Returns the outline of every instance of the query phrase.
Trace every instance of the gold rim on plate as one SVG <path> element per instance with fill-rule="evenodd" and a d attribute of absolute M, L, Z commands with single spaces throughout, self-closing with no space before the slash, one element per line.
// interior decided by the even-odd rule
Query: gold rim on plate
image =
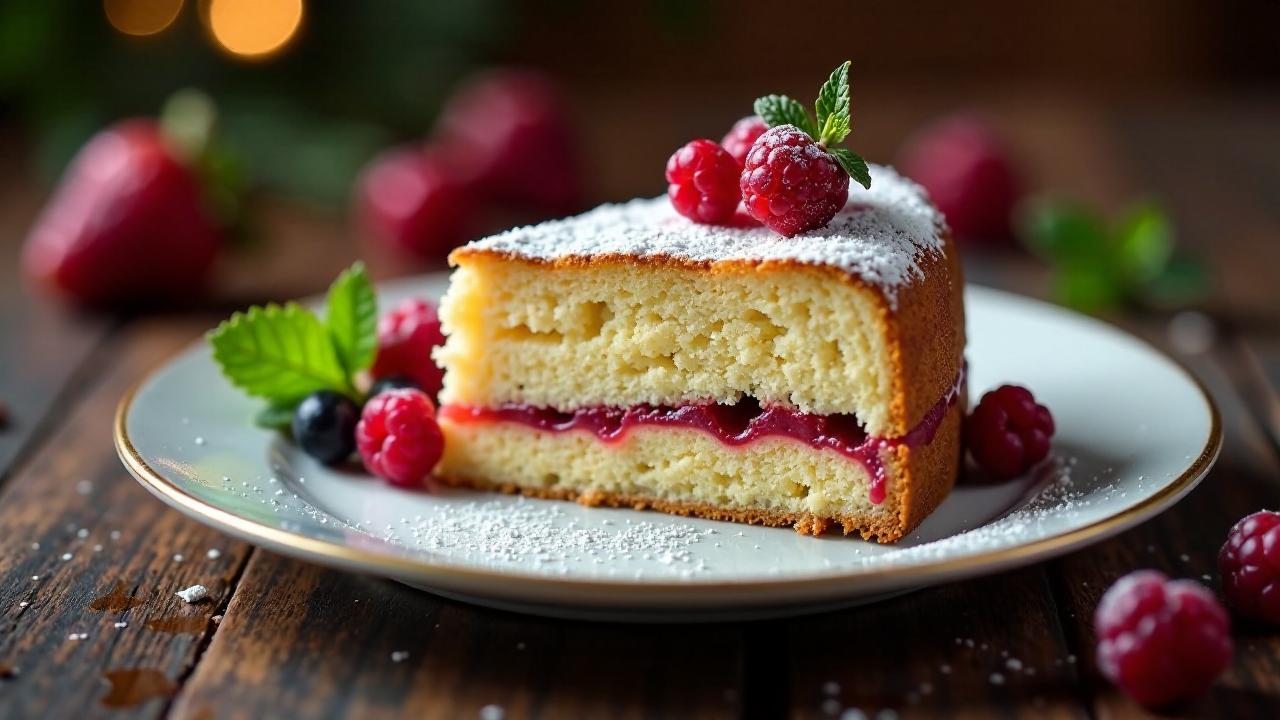
<path fill-rule="evenodd" d="M 616 591 L 625 590 L 630 594 L 685 592 L 800 590 L 811 587 L 840 585 L 846 581 L 920 578 L 923 584 L 932 575 L 943 571 L 951 580 L 974 575 L 984 567 L 1005 568 L 1038 559 L 1052 557 L 1125 529 L 1135 517 L 1150 516 L 1169 506 L 1209 471 L 1221 451 L 1222 435 L 1220 412 L 1204 385 L 1181 363 L 1141 337 L 1111 328 L 1147 347 L 1176 367 L 1199 392 L 1211 416 L 1210 432 L 1199 455 L 1182 474 L 1148 498 L 1117 513 L 1070 531 L 1015 546 L 948 559 L 851 572 L 776 579 L 706 582 L 647 582 L 567 579 L 517 571 L 500 572 L 458 567 L 375 552 L 307 537 L 244 518 L 203 501 L 173 484 L 144 460 L 127 435 L 127 416 L 139 389 L 166 365 L 149 373 L 126 392 L 117 407 L 113 432 L 115 448 L 124 465 L 148 490 L 174 508 L 241 537 L 282 548 L 302 558 L 340 565 L 404 580 L 415 579 L 429 584 L 434 580 L 493 581 L 533 583 L 547 589 Z"/>

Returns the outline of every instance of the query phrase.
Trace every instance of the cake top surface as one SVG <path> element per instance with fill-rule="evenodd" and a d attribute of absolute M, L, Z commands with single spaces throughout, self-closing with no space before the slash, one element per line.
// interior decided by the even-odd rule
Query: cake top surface
<path fill-rule="evenodd" d="M 760 225 L 748 227 L 697 224 L 676 213 L 665 196 L 604 205 L 578 216 L 517 228 L 468 244 L 468 250 L 495 252 L 536 260 L 614 256 L 663 257 L 694 262 L 741 261 L 788 261 L 840 269 L 879 289 L 891 307 L 896 308 L 897 290 L 922 276 L 919 261 L 926 254 L 942 251 L 943 219 L 922 188 L 888 167 L 871 165 L 872 184 L 869 191 L 852 182 L 848 203 L 825 228 L 788 238 Z"/>

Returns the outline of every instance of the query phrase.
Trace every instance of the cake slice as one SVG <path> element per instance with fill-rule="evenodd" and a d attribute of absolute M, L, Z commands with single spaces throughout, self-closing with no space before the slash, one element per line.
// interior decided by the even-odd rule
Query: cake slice
<path fill-rule="evenodd" d="M 437 474 L 450 484 L 775 526 L 816 534 L 833 527 L 886 543 L 904 536 L 938 506 L 953 485 L 960 459 L 960 421 L 965 408 L 962 282 L 957 253 L 940 217 L 920 188 L 888 168 L 874 167 L 872 190 L 854 187 L 847 204 L 826 228 L 788 239 L 746 222 L 733 227 L 698 225 L 676 214 L 665 198 L 603 206 L 580 216 L 517 229 L 460 247 L 449 258 L 456 267 L 439 312 L 448 339 L 435 358 L 446 369 L 439 416 L 447 446 Z"/>

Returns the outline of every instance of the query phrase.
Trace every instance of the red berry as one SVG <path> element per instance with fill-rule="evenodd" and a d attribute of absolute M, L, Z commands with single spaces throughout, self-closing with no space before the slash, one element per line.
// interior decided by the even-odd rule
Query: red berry
<path fill-rule="evenodd" d="M 403 487 L 421 487 L 443 454 L 444 438 L 435 416 L 435 406 L 427 395 L 417 389 L 396 389 L 379 394 L 367 402 L 355 430 L 357 447 L 367 469 L 395 485 Z"/>
<path fill-rule="evenodd" d="M 156 124 L 148 120 L 128 120 L 97 133 L 78 153 L 28 236 L 23 259 L 26 274 L 47 287 L 82 304 L 98 306 L 190 296 L 206 287 L 220 243 L 220 232 L 202 202 L 201 186 L 196 176 L 169 147 Z"/>
<path fill-rule="evenodd" d="M 580 208 L 582 186 L 574 134 L 560 89 L 551 79 L 535 71 L 506 69 L 495 71 L 473 79 L 451 98 L 442 112 L 436 130 L 440 142 L 454 154 L 461 171 L 472 182 L 478 194 L 552 215 L 569 213 Z"/>
<path fill-rule="evenodd" d="M 980 467 L 996 479 L 1008 479 L 1023 473 L 1041 461 L 1048 455 L 1054 424 L 1051 414 L 1045 406 L 1036 403 L 1034 396 L 1025 388 L 1013 385 L 1005 385 L 985 394 L 966 420 L 965 437 L 970 454 Z"/>
<path fill-rule="evenodd" d="M 443 261 L 448 252 L 466 240 L 473 209 L 472 196 L 459 180 L 444 153 L 430 148 L 400 147 L 388 151 L 375 158 L 362 172 L 357 182 L 357 208 L 363 225 L 370 236 L 398 251 L 433 260 Z"/>
<path fill-rule="evenodd" d="M 1269 511 L 1259 511 L 1243 518 L 1233 526 L 1219 554 L 1218 560 L 1224 594 L 1229 606 L 1241 616 L 1280 626 L 1280 513 Z"/>
<path fill-rule="evenodd" d="M 740 168 L 728 152 L 711 140 L 699 139 L 690 142 L 678 149 L 668 160 L 665 175 L 668 182 L 668 196 L 674 208 L 682 215 L 696 222 L 709 224 L 725 222 L 734 215 L 740 201 L 738 183 Z"/>
<path fill-rule="evenodd" d="M 1095 612 L 1094 626 L 1098 638 L 1097 661 L 1101 673 L 1141 704 L 1151 707 L 1160 707 L 1199 696 L 1207 690 L 1216 678 L 1231 662 L 1233 650 L 1228 615 L 1208 589 L 1190 580 L 1170 580 L 1157 571 L 1140 570 L 1121 578 L 1105 593 Z"/>
<path fill-rule="evenodd" d="M 443 344 L 444 338 L 435 305 L 423 300 L 410 298 L 379 318 L 378 329 L 379 346 L 372 370 L 373 377 L 380 379 L 395 376 L 405 376 L 411 379 L 430 397 L 435 398 L 441 389 L 443 372 L 430 357 L 434 347 Z"/>
<path fill-rule="evenodd" d="M 1021 183 L 1006 152 L 995 131 L 979 118 L 960 115 L 947 118 L 922 130 L 908 143 L 901 155 L 899 166 L 904 173 L 925 187 L 958 240 L 975 243 L 1007 243 L 1012 241 L 1012 214 L 1023 192 Z"/>
<path fill-rule="evenodd" d="M 768 125 L 758 116 L 753 115 L 739 119 L 721 141 L 721 145 L 735 160 L 740 167 L 745 165 L 747 155 L 755 141 L 768 129 Z"/>
<path fill-rule="evenodd" d="M 751 216 L 781 234 L 788 237 L 825 226 L 848 201 L 849 176 L 837 163 L 834 157 L 808 135 L 792 125 L 781 125 L 768 130 L 757 139 L 748 154 L 740 180 L 740 187 L 744 205 Z"/>

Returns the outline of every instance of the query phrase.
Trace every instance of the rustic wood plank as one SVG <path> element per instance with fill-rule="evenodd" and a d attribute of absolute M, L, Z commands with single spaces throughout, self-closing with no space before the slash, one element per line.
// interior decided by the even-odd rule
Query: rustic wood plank
<path fill-rule="evenodd" d="M 740 680 L 741 630 L 734 626 L 661 626 L 590 624 L 528 617 L 459 604 L 386 581 L 327 570 L 261 551 L 252 558 L 217 634 L 174 706 L 174 717 L 257 718 L 285 708 L 298 717 L 477 717 L 485 706 L 501 708 L 505 718 L 738 716 L 742 709 Z"/>
<path fill-rule="evenodd" d="M 801 718 L 830 717 L 854 709 L 872 718 L 888 710 L 900 717 L 1084 717 L 1074 654 L 1061 630 L 1057 609 L 1043 569 L 1034 568 L 930 589 L 863 608 L 792 621 L 787 627 L 784 653 L 790 676 L 790 716 Z"/>
<path fill-rule="evenodd" d="M 1269 431 L 1273 444 L 1280 448 L 1280 336 L 1266 335 L 1259 333 L 1246 333 L 1239 337 L 1236 349 L 1238 361 L 1235 371 L 1236 382 L 1242 387 L 1247 402 L 1258 421 Z"/>
<path fill-rule="evenodd" d="M 116 404 L 128 385 L 207 326 L 207 321 L 143 322 L 109 342 L 102 355 L 101 375 L 85 381 L 86 396 L 32 458 L 17 469 L 0 496 L 0 612 L 0 664 L 9 669 L 9 678 L 0 678 L 0 715 L 11 717 L 63 717 L 104 714 L 110 708 L 112 717 L 157 717 L 195 661 L 250 551 L 249 547 L 185 519 L 148 495 L 119 465 L 109 433 Z M 211 600 L 188 606 L 173 592 L 196 583 L 210 587 Z"/>
<path fill-rule="evenodd" d="M 34 296 L 21 277 L 19 259 L 22 241 L 39 207 L 42 191 L 27 180 L 28 176 L 12 159 L 16 154 L 11 147 L 0 147 L 0 156 L 11 160 L 0 163 L 0 405 L 8 419 L 0 423 L 0 485 L 4 480 L 12 464 L 42 433 L 61 402 L 78 395 L 81 390 L 72 379 L 114 325 L 110 319 L 76 314 Z"/>

